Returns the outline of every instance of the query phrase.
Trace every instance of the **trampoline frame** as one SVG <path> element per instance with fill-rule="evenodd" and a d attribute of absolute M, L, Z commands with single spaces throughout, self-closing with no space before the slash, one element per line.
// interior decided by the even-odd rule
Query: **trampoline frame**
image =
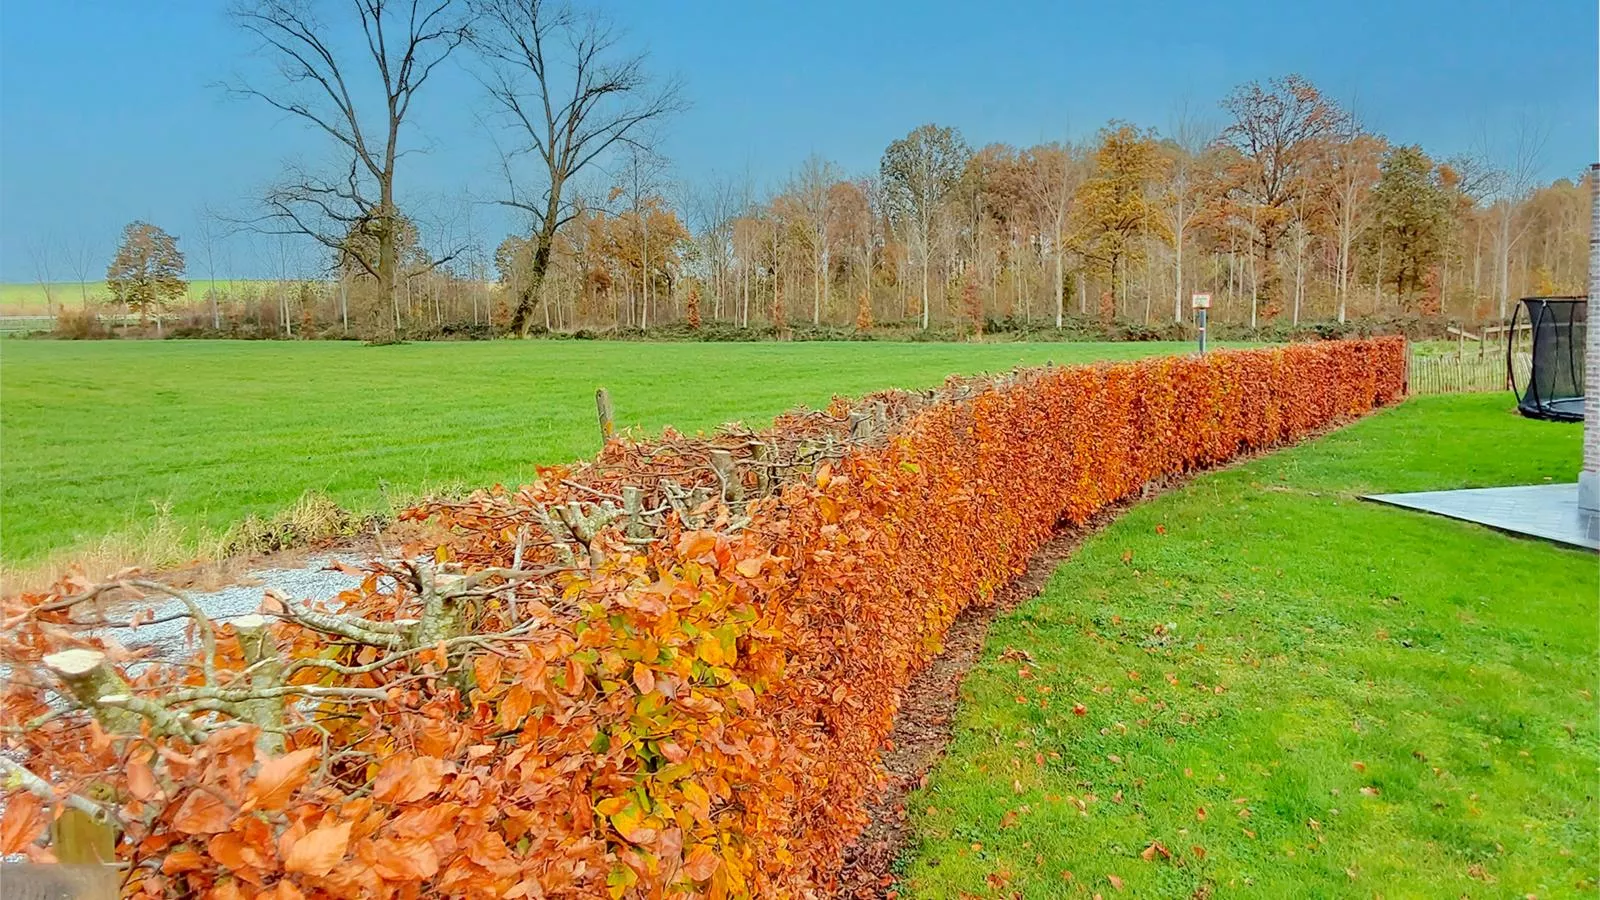
<path fill-rule="evenodd" d="M 1507 381 L 1516 396 L 1519 413 L 1527 417 L 1555 421 L 1579 422 L 1583 420 L 1582 406 L 1583 397 L 1540 397 L 1537 374 L 1540 369 L 1538 331 L 1549 318 L 1558 314 L 1551 308 L 1553 303 L 1568 305 L 1574 310 L 1568 313 L 1566 346 L 1568 371 L 1576 373 L 1582 369 L 1584 350 L 1572 336 L 1572 326 L 1577 320 L 1576 309 L 1579 303 L 1586 303 L 1587 297 L 1576 296 L 1522 297 L 1515 307 L 1507 335 Z M 1513 356 L 1519 321 L 1526 309 L 1528 320 L 1532 358 L 1528 376 L 1528 385 L 1517 385 Z M 1585 328 L 1590 324 L 1584 316 Z"/>

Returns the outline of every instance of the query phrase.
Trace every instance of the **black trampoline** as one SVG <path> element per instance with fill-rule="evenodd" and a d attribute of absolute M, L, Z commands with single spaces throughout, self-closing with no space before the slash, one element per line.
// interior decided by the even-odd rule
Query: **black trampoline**
<path fill-rule="evenodd" d="M 1587 297 L 1534 297 L 1522 299 L 1514 312 L 1508 338 L 1508 379 L 1517 397 L 1519 413 L 1527 417 L 1559 421 L 1581 422 L 1583 418 Z"/>

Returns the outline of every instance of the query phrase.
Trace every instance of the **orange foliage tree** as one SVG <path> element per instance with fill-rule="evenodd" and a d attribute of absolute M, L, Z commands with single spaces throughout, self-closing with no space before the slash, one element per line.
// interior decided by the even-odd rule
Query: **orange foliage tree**
<path fill-rule="evenodd" d="M 869 291 L 863 289 L 858 296 L 857 311 L 855 322 L 856 330 L 862 332 L 870 331 L 874 324 Z"/>

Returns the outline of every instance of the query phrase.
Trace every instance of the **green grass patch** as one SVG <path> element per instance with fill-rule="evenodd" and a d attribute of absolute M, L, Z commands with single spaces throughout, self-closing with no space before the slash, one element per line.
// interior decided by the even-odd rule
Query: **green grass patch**
<path fill-rule="evenodd" d="M 0 554 L 11 567 L 160 521 L 160 533 L 193 547 L 251 516 L 269 519 L 314 490 L 358 514 L 384 510 L 389 497 L 409 498 L 428 490 L 520 483 L 534 476 L 534 467 L 589 456 L 599 447 L 593 391 L 605 385 L 614 397 L 618 425 L 653 433 L 670 424 L 690 432 L 738 419 L 760 426 L 785 409 L 892 386 L 927 387 L 953 372 L 1000 370 L 1019 364 L 1117 359 L 1189 350 L 1181 344 L 668 344 L 585 342 L 438 343 L 369 348 L 353 343 L 7 341 L 0 345 Z"/>
<path fill-rule="evenodd" d="M 1499 394 L 1418 399 L 1307 445 L 1207 476 L 1128 512 L 1059 569 L 1041 595 L 995 621 L 982 659 L 966 680 L 952 746 L 924 789 L 908 799 L 915 832 L 903 864 L 902 896 L 1145 897 L 1593 897 L 1600 864 L 1600 741 L 1595 712 L 1600 574 L 1594 555 L 1508 536 L 1478 526 L 1360 501 L 1357 493 L 1573 480 L 1579 461 L 1580 428 L 1523 420 Z"/>

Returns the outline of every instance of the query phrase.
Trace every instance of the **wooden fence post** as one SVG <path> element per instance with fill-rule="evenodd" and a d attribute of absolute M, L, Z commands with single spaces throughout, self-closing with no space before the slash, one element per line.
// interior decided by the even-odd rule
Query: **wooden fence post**
<path fill-rule="evenodd" d="M 607 390 L 603 387 L 596 390 L 596 400 L 602 443 L 602 447 L 610 440 L 614 433 L 614 411 L 611 399 Z"/>

